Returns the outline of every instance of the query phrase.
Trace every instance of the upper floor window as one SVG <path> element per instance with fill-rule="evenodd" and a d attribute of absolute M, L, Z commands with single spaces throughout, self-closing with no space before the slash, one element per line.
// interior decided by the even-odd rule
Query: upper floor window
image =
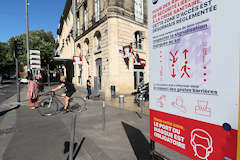
<path fill-rule="evenodd" d="M 101 34 L 98 30 L 95 34 L 96 42 L 96 46 L 97 50 L 101 49 L 102 48 L 101 43 Z"/>
<path fill-rule="evenodd" d="M 95 20 L 96 22 L 99 21 L 100 17 L 100 0 L 95 0 Z"/>
<path fill-rule="evenodd" d="M 88 28 L 88 11 L 87 2 L 86 0 L 84 7 L 84 22 L 85 26 L 84 27 L 86 31 Z"/>
<path fill-rule="evenodd" d="M 138 49 L 143 49 L 143 42 L 144 36 L 144 32 L 138 31 L 134 33 L 135 41 L 135 47 Z"/>
<path fill-rule="evenodd" d="M 89 39 L 87 37 L 84 42 L 85 42 L 86 51 L 86 55 L 90 55 L 89 44 Z"/>
<path fill-rule="evenodd" d="M 76 23 L 77 27 L 77 36 L 81 35 L 80 34 L 80 21 L 79 12 L 77 12 L 77 25 Z"/>
<path fill-rule="evenodd" d="M 77 46 L 79 54 L 79 56 L 82 56 L 81 46 L 78 42 Z"/>
<path fill-rule="evenodd" d="M 135 20 L 138 22 L 143 23 L 144 16 L 143 9 L 143 0 L 135 0 L 135 6 L 134 4 L 135 10 Z"/>

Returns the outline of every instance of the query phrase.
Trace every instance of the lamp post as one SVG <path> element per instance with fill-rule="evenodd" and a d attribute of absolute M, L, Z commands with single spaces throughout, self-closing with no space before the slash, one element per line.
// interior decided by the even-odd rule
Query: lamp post
<path fill-rule="evenodd" d="M 25 11 L 26 15 L 26 42 L 27 56 L 27 66 L 28 72 L 30 70 L 29 63 L 29 51 L 30 53 L 29 48 L 29 27 L 28 12 L 28 4 L 29 6 L 28 0 L 25 1 L 25 5 L 26 13 Z"/>

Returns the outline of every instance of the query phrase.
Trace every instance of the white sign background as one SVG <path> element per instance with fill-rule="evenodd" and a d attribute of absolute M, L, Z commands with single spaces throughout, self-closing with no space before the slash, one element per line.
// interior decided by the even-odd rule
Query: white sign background
<path fill-rule="evenodd" d="M 229 123 L 233 129 L 238 129 L 239 85 L 239 66 L 240 24 L 237 13 L 240 5 L 240 1 L 236 0 L 228 1 L 222 1 L 212 0 L 211 3 L 217 6 L 217 11 L 212 12 L 207 14 L 179 24 L 177 24 L 157 32 L 153 33 L 152 28 L 153 24 L 152 19 L 153 14 L 149 14 L 149 34 L 150 56 L 150 109 L 172 114 L 213 124 L 220 125 L 220 126 L 224 123 Z M 170 51 L 174 52 L 172 45 L 158 48 L 153 48 L 153 38 L 165 33 L 172 31 L 181 27 L 191 25 L 194 23 L 202 21 L 208 19 L 209 19 L 206 23 L 210 28 L 211 34 L 208 43 L 211 49 L 208 59 L 212 61 L 208 66 L 209 69 L 206 82 L 199 80 L 199 76 L 194 76 L 190 79 L 185 76 L 181 79 L 180 74 L 175 78 L 171 77 L 171 67 L 169 64 L 169 60 L 171 57 L 169 53 Z M 157 85 L 165 85 L 163 84 L 182 85 L 195 85 L 199 86 L 199 89 L 203 89 L 217 91 L 218 95 L 213 95 L 193 94 L 187 93 L 167 92 L 159 90 L 154 90 L 153 87 Z M 208 101 L 208 106 L 211 110 L 211 116 L 202 116 L 195 113 L 195 108 L 199 101 Z M 166 3 L 170 0 L 158 0 L 157 4 L 153 5 L 152 1 L 148 1 L 149 13 L 165 3 Z M 171 105 L 174 102 L 176 102 L 178 97 L 182 97 L 182 103 L 186 110 L 184 112 Z M 189 65 L 194 68 L 194 64 L 189 61 Z M 188 39 L 191 35 L 181 37 Z M 164 57 L 160 58 L 160 53 L 161 51 Z M 160 100 L 164 107 L 159 106 Z M 193 50 L 191 50 L 189 54 L 193 54 Z M 179 59 L 179 62 L 183 63 L 183 60 Z M 203 0 L 202 2 L 208 2 L 207 0 Z M 166 96 L 162 100 L 161 96 Z M 179 50 L 179 56 L 182 54 Z M 164 64 L 161 66 L 160 61 Z M 186 44 L 184 45 L 188 46 L 191 44 Z M 181 67 L 177 69 L 180 71 Z"/>

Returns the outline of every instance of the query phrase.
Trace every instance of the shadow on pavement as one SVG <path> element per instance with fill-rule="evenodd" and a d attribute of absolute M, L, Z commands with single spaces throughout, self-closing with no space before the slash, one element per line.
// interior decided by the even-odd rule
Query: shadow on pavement
<path fill-rule="evenodd" d="M 5 82 L 0 83 L 3 85 L 11 84 L 15 84 L 17 82 L 13 81 L 7 81 Z"/>
<path fill-rule="evenodd" d="M 10 109 L 0 112 L 0 117 L 11 111 L 19 108 L 21 106 L 19 105 L 15 107 L 11 109 Z"/>
<path fill-rule="evenodd" d="M 138 129 L 124 122 L 122 122 L 124 129 L 133 149 L 137 159 L 140 160 L 147 160 L 151 159 L 150 152 L 150 145 L 148 141 L 141 131 Z"/>
<path fill-rule="evenodd" d="M 81 144 L 75 143 L 74 144 L 73 155 L 73 159 L 75 160 L 82 146 L 85 139 L 85 137 L 83 138 L 82 139 L 80 143 Z M 69 153 L 70 149 L 70 142 L 68 141 L 67 140 L 64 144 L 64 154 L 65 154 Z M 69 160 L 69 156 L 68 154 L 67 160 Z"/>

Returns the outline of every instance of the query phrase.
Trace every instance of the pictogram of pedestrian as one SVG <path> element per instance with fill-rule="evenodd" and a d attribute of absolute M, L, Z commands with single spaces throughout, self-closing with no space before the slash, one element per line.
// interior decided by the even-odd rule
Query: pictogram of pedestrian
<path fill-rule="evenodd" d="M 187 68 L 188 61 L 185 61 L 185 65 L 181 68 L 181 71 L 183 71 L 183 74 L 181 76 L 182 79 L 185 74 L 186 74 L 189 79 L 190 77 L 190 76 L 187 71 L 188 70 L 192 69 L 188 67 Z"/>
<path fill-rule="evenodd" d="M 172 57 L 173 58 L 169 60 L 172 61 L 174 65 L 177 61 L 178 59 L 176 56 L 178 52 L 177 50 L 174 55 L 171 51 L 170 54 Z"/>
<path fill-rule="evenodd" d="M 171 51 L 170 54 L 172 57 L 173 58 L 169 60 L 173 62 L 172 63 L 173 71 L 171 76 L 174 78 L 176 77 L 175 70 L 174 66 L 175 68 L 175 64 L 178 60 L 177 56 L 176 56 L 178 52 L 177 50 L 174 55 Z"/>

